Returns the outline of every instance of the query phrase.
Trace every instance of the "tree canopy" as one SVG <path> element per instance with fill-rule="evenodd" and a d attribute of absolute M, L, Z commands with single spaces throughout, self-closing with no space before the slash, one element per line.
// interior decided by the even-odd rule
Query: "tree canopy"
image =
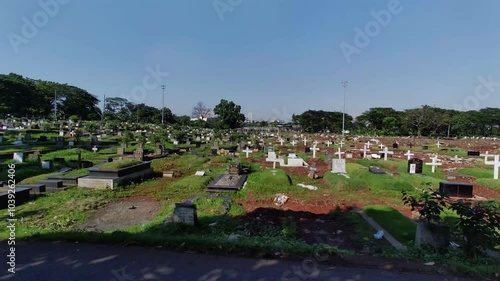
<path fill-rule="evenodd" d="M 234 103 L 235 102 L 224 100 L 226 99 L 221 99 L 220 103 L 214 108 L 214 112 L 218 117 L 218 128 L 223 129 L 232 129 L 240 127 L 245 120 L 245 116 L 241 112 L 241 106 Z"/>

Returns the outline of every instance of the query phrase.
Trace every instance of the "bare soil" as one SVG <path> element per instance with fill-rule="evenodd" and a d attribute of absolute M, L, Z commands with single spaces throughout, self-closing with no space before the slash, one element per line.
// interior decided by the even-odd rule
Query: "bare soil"
<path fill-rule="evenodd" d="M 89 231 L 110 231 L 136 225 L 144 224 L 152 220 L 159 211 L 161 207 L 160 203 L 157 201 L 147 197 L 131 197 L 120 201 L 111 203 L 96 211 L 96 213 L 85 223 L 79 226 L 78 229 Z"/>

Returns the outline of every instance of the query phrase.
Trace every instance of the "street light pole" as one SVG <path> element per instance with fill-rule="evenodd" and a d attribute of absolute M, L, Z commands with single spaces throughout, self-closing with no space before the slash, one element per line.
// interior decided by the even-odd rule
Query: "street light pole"
<path fill-rule="evenodd" d="M 344 97 L 343 104 L 343 113 L 342 130 L 342 139 L 344 139 L 345 127 L 345 94 L 346 88 L 348 84 L 348 81 L 344 81 L 346 80 L 342 81 L 341 80 L 341 84 L 343 88 L 343 93 Z"/>
<path fill-rule="evenodd" d="M 162 90 L 163 90 L 162 99 L 162 103 L 161 116 L 162 114 L 161 118 L 162 116 L 161 120 L 161 123 L 164 124 L 164 97 L 165 89 L 165 85 L 161 85 Z"/>

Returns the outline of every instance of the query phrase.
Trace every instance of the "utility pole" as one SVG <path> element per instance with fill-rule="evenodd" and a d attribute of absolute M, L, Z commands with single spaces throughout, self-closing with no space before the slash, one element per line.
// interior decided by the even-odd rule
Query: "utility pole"
<path fill-rule="evenodd" d="M 161 85 L 161 87 L 163 91 L 162 98 L 162 102 L 161 117 L 162 117 L 161 119 L 161 123 L 164 124 L 164 97 L 165 89 L 165 85 Z"/>
<path fill-rule="evenodd" d="M 346 80 L 342 81 L 341 80 L 341 85 L 343 88 L 344 101 L 343 102 L 343 113 L 342 130 L 342 139 L 344 139 L 345 127 L 345 94 L 346 88 L 348 84 L 348 81 L 344 81 Z"/>

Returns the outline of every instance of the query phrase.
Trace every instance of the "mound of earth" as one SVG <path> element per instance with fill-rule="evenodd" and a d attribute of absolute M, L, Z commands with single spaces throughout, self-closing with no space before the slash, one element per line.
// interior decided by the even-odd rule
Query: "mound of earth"
<path fill-rule="evenodd" d="M 152 220 L 159 211 L 161 206 L 160 203 L 150 198 L 142 197 L 132 197 L 121 201 L 111 203 L 96 211 L 96 213 L 85 223 L 79 226 L 78 229 L 88 231 L 108 231 L 136 225 L 144 224 Z"/>

